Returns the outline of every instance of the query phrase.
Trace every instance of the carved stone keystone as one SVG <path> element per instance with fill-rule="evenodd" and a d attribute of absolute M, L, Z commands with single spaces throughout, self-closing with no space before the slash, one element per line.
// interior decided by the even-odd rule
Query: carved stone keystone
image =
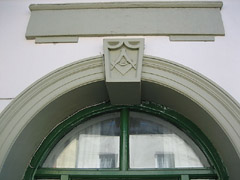
<path fill-rule="evenodd" d="M 142 64 L 144 44 L 144 39 L 104 39 L 104 48 L 105 70 L 105 76 L 106 84 L 110 100 L 112 104 L 140 104 L 141 100 L 141 78 Z"/>

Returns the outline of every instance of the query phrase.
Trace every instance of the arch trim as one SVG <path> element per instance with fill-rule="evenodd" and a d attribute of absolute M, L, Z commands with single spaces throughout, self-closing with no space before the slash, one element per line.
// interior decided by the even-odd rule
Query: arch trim
<path fill-rule="evenodd" d="M 103 56 L 93 57 L 76 62 L 59 69 L 47 75 L 29 87 L 15 99 L 10 104 L 0 115 L 0 178 L 11 179 L 20 179 L 23 175 L 29 161 L 36 150 L 42 141 L 53 128 L 67 117 L 77 111 L 109 100 L 104 82 Z M 220 153 L 229 172 L 230 180 L 239 177 L 239 172 L 236 168 L 240 163 L 240 106 L 235 100 L 217 85 L 198 73 L 183 66 L 173 62 L 160 58 L 145 55 L 143 59 L 142 82 L 142 92 L 141 99 L 147 101 L 152 101 L 157 103 L 166 105 L 182 114 L 199 126 L 202 131 L 206 134 Z M 184 108 L 177 104 L 179 99 L 183 100 L 186 107 L 195 104 L 197 112 L 191 112 L 192 107 L 188 108 Z M 21 153 L 15 148 L 20 144 L 29 144 L 29 146 L 23 146 Z M 219 138 L 220 137 L 227 141 L 228 146 L 227 150 Z M 37 129 L 45 127 L 47 130 L 43 132 Z M 165 98 L 166 92 L 174 94 Z M 11 173 L 7 173 L 10 166 L 12 168 Z M 219 134 L 214 134 L 214 130 L 218 130 Z M 54 113 L 54 110 L 59 112 L 59 114 Z M 232 156 L 231 160 L 227 157 Z M 18 160 L 18 163 L 13 163 Z"/>

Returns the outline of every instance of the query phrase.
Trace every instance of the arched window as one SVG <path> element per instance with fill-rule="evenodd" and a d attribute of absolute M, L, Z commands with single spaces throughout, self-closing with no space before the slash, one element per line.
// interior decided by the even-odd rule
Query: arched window
<path fill-rule="evenodd" d="M 201 179 L 216 179 L 227 180 L 227 173 L 216 151 L 204 134 L 190 121 L 181 115 L 165 107 L 146 102 L 138 106 L 112 106 L 109 104 L 104 104 L 89 108 L 81 111 L 68 118 L 54 129 L 42 144 L 33 158 L 25 175 L 25 179 L 56 179 L 60 180 L 95 179 L 172 179 L 180 180 Z"/>

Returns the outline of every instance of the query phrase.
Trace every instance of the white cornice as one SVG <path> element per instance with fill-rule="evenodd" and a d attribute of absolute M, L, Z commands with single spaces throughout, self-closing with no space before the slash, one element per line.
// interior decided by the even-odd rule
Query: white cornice
<path fill-rule="evenodd" d="M 225 34 L 222 20 L 220 10 L 223 4 L 221 1 L 173 1 L 157 2 L 147 1 L 145 2 L 122 2 L 88 3 L 58 4 L 34 4 L 30 5 L 31 15 L 25 35 L 27 39 L 36 39 L 35 43 L 74 43 L 78 42 L 78 37 L 91 37 L 114 36 L 124 36 L 128 35 L 141 36 L 145 35 L 150 36 L 169 36 L 171 41 L 214 41 L 214 36 L 224 36 Z"/>
<path fill-rule="evenodd" d="M 222 8 L 223 4 L 221 1 L 164 1 L 160 2 L 152 1 L 147 1 L 145 2 L 112 2 L 92 3 L 69 3 L 63 4 L 32 4 L 28 7 L 31 11 L 44 10 L 62 10 L 81 9 L 102 9 L 123 8 Z"/>

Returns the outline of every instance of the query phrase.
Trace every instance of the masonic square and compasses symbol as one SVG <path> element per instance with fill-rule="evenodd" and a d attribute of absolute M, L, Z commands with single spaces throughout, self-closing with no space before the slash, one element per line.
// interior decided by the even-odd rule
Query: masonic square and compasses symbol
<path fill-rule="evenodd" d="M 128 56 L 125 48 L 124 48 L 120 50 L 120 55 L 118 57 L 114 62 L 112 60 L 111 65 L 112 65 L 111 69 L 112 71 L 115 67 L 122 75 L 124 75 L 132 68 L 136 69 L 136 63 L 134 63 L 132 59 Z"/>

